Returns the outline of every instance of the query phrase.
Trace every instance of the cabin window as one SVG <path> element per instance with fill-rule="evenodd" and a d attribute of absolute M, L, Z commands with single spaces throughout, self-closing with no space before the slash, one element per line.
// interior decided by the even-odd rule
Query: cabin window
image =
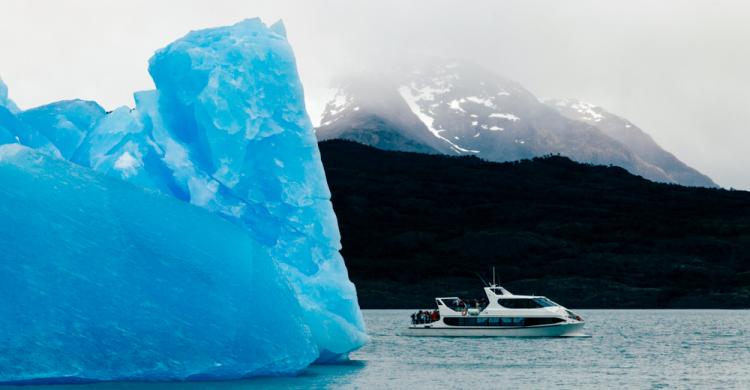
<path fill-rule="evenodd" d="M 537 318 L 534 317 L 524 318 L 525 325 L 527 326 L 546 325 L 558 323 L 564 321 L 563 319 L 550 317 L 550 318 L 545 317 Z"/>
<path fill-rule="evenodd" d="M 447 325 L 454 326 L 476 326 L 476 318 L 472 317 L 459 317 L 461 318 L 453 317 L 446 317 L 445 319 L 444 317 L 444 321 Z"/>
<path fill-rule="evenodd" d="M 520 298 L 500 298 L 497 303 L 506 308 L 515 309 L 532 309 L 546 307 L 536 301 L 536 299 Z"/>
<path fill-rule="evenodd" d="M 516 327 L 527 326 L 548 325 L 563 322 L 563 319 L 551 317 L 446 317 L 444 320 L 445 324 L 450 326 L 471 327 L 501 326 Z"/>
<path fill-rule="evenodd" d="M 470 317 L 464 317 L 458 319 L 458 325 L 461 326 L 476 326 L 476 318 Z"/>

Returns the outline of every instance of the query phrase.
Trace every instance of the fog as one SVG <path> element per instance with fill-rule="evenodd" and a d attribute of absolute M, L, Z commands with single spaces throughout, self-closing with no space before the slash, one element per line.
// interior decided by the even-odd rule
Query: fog
<path fill-rule="evenodd" d="M 675 0 L 668 1 L 532 0 L 496 1 L 298 1 L 64 1 L 5 0 L 0 11 L 0 75 L 9 86 L 11 97 L 24 109 L 56 100 L 75 98 L 93 99 L 109 109 L 132 104 L 132 91 L 154 88 L 147 71 L 147 60 L 155 50 L 193 29 L 234 23 L 243 18 L 259 16 L 268 23 L 283 19 L 296 54 L 311 117 L 315 123 L 330 93 L 331 81 L 340 75 L 365 69 L 377 69 L 429 57 L 456 58 L 473 61 L 520 83 L 540 97 L 573 97 L 590 101 L 631 120 L 655 138 L 665 148 L 724 187 L 750 189 L 750 22 L 750 6 L 743 1 Z"/>

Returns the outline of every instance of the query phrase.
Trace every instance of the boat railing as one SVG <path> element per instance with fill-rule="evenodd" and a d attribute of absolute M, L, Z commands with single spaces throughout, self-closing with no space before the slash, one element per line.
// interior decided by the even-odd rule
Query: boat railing
<path fill-rule="evenodd" d="M 468 300 L 464 300 L 459 299 L 451 301 L 442 301 L 446 306 L 452 310 L 458 312 L 467 312 L 471 309 L 476 309 L 480 312 L 484 310 L 488 305 L 488 301 L 479 299 Z"/>

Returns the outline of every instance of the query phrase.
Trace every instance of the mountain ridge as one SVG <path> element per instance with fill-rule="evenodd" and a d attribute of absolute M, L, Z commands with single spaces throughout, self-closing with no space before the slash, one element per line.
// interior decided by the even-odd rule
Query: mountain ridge
<path fill-rule="evenodd" d="M 488 161 L 510 161 L 550 154 L 561 154 L 582 162 L 617 165 L 653 181 L 710 187 L 717 186 L 711 179 L 684 164 L 653 141 L 651 137 L 625 119 L 587 107 L 597 117 L 591 120 L 564 110 L 553 102 L 543 102 L 516 82 L 498 76 L 473 64 L 460 63 L 422 65 L 398 76 L 380 77 L 356 77 L 342 83 L 335 97 L 327 105 L 316 133 L 320 141 L 338 138 L 362 142 L 382 149 L 463 155 L 475 154 Z"/>
<path fill-rule="evenodd" d="M 549 105 L 568 118 L 592 124 L 609 136 L 622 143 L 629 146 L 632 151 L 645 161 L 659 167 L 668 167 L 671 176 L 678 184 L 709 187 L 718 187 L 715 183 L 707 176 L 690 167 L 675 156 L 658 145 L 651 136 L 630 121 L 617 115 L 611 113 L 599 106 L 575 99 L 541 99 L 544 103 Z"/>

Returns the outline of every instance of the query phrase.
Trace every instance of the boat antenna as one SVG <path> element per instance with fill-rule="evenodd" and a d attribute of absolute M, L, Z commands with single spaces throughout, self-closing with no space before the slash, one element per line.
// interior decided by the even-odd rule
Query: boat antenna
<path fill-rule="evenodd" d="M 487 282 L 485 281 L 479 273 L 475 272 L 476 276 L 477 275 L 484 285 L 488 286 Z"/>
<path fill-rule="evenodd" d="M 493 279 L 492 285 L 495 286 L 496 286 L 495 272 L 495 268 L 493 265 L 492 270 L 492 277 L 493 275 L 492 281 Z"/>

